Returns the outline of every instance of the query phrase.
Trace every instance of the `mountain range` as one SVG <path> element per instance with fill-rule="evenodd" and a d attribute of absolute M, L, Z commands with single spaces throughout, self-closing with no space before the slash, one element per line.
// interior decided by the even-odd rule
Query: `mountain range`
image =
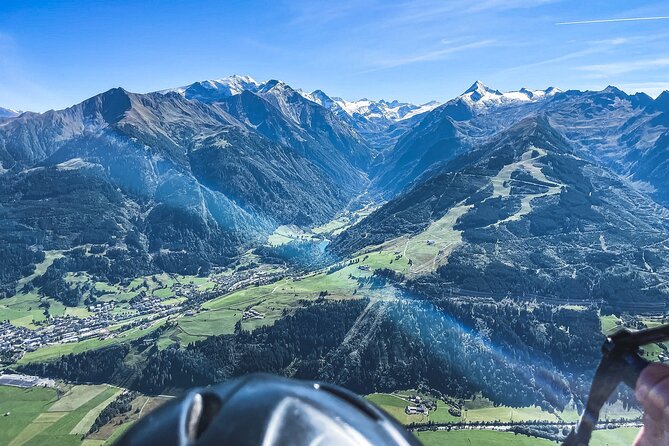
<path fill-rule="evenodd" d="M 642 290 L 639 302 L 664 308 L 667 303 L 667 265 L 663 258 L 668 220 L 669 91 L 654 99 L 644 94 L 629 95 L 612 86 L 600 91 L 562 91 L 556 88 L 500 92 L 477 82 L 455 99 L 418 105 L 393 101 L 347 101 L 318 90 L 308 93 L 277 80 L 259 82 L 247 76 L 234 76 L 141 95 L 116 88 L 66 109 L 41 113 L 6 114 L 0 121 L 0 280 L 5 296 L 15 293 L 20 280 L 34 273 L 35 265 L 56 254 L 60 257 L 42 276 L 21 285 L 28 288 L 63 289 L 62 275 L 79 270 L 111 282 L 158 271 L 204 274 L 212 267 L 229 264 L 244 251 L 262 245 L 277 227 L 291 224 L 305 229 L 321 225 L 344 213 L 370 204 L 377 210 L 334 236 L 326 253 L 340 259 L 386 249 L 407 257 L 412 264 L 406 273 L 412 287 L 468 290 L 500 298 L 512 294 L 547 300 L 579 297 L 621 309 L 629 300 L 629 292 Z M 79 297 L 67 293 L 67 304 L 76 304 Z M 494 281 L 476 281 L 476 277 L 495 277 Z"/>

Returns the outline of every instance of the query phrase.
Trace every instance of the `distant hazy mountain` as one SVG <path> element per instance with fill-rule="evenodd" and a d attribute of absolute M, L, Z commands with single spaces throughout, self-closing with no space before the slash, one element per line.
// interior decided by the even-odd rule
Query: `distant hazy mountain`
<path fill-rule="evenodd" d="M 393 145 L 401 134 L 417 122 L 426 113 L 440 105 L 440 102 L 433 101 L 420 105 L 416 105 L 395 100 L 391 101 L 362 99 L 357 101 L 350 101 L 337 97 L 330 97 L 321 90 L 317 90 L 311 93 L 301 92 L 304 96 L 330 110 L 341 119 L 346 122 L 360 134 L 367 139 L 372 146 L 380 150 L 385 149 Z"/>
<path fill-rule="evenodd" d="M 501 92 L 490 88 L 477 80 L 473 85 L 459 97 L 474 107 L 484 108 L 493 107 L 505 104 L 524 102 L 530 102 L 552 96 L 560 92 L 560 90 L 553 87 L 550 87 L 545 90 L 530 90 L 524 87 L 518 91 Z"/>
<path fill-rule="evenodd" d="M 392 123 L 410 118 L 419 114 L 425 113 L 437 107 L 439 103 L 435 101 L 420 105 L 405 103 L 394 100 L 390 102 L 383 100 L 375 101 L 364 98 L 357 101 L 347 101 L 341 98 L 333 98 L 334 102 L 338 105 L 350 116 L 354 116 L 359 115 L 369 120 L 384 123 Z"/>
<path fill-rule="evenodd" d="M 9 118 L 19 116 L 20 112 L 14 110 L 1 107 L 0 108 L 0 118 Z"/>
<path fill-rule="evenodd" d="M 666 205 L 669 201 L 669 92 L 665 91 L 652 102 L 645 107 L 644 112 L 628 120 L 623 126 L 623 131 L 619 139 L 629 150 L 620 153 L 624 158 L 616 157 L 620 170 L 638 183 L 643 190 L 645 184 L 649 193 L 655 198 Z"/>

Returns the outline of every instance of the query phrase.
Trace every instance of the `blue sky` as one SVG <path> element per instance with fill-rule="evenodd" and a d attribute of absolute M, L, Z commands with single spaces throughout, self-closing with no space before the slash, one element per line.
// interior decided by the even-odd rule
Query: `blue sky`
<path fill-rule="evenodd" d="M 669 86 L 669 19 L 621 21 L 559 25 L 564 22 L 627 18 L 669 17 L 669 1 L 517 0 L 317 1 L 115 0 L 1 0 L 0 5 L 0 106 L 37 111 L 66 107 L 117 85 L 136 92 L 147 92 L 235 74 L 247 74 L 259 80 L 277 78 L 309 91 L 317 88 L 350 99 L 365 97 L 425 102 L 434 99 L 444 101 L 460 93 L 477 79 L 500 90 L 554 86 L 564 89 L 601 89 L 611 83 L 629 92 L 645 91 L 654 96 Z"/>

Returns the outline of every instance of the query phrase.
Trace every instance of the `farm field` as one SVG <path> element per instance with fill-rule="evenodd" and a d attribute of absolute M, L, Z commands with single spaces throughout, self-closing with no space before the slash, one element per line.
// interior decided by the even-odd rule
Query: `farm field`
<path fill-rule="evenodd" d="M 0 418 L 0 444 L 13 446 L 28 445 L 47 445 L 51 446 L 78 445 L 82 443 L 82 437 L 90 428 L 102 409 L 114 399 L 122 390 L 108 385 L 85 386 L 68 386 L 59 390 L 66 392 L 60 396 L 58 389 L 48 388 L 36 388 L 24 389 L 0 386 L 0 412 L 10 414 Z"/>
<path fill-rule="evenodd" d="M 61 383 L 55 388 L 36 387 L 25 389 L 7 386 L 0 386 L 0 412 L 10 414 L 0 417 L 0 444 L 10 446 L 33 445 L 58 446 L 94 446 L 110 444 L 140 417 L 145 415 L 165 402 L 169 398 L 159 397 L 139 396 L 133 400 L 131 411 L 116 417 L 109 423 L 90 435 L 86 435 L 101 412 L 122 393 L 123 389 L 107 385 L 66 385 Z"/>
<path fill-rule="evenodd" d="M 116 416 L 109 422 L 100 428 L 99 430 L 88 435 L 83 446 L 87 446 L 87 442 L 97 442 L 100 444 L 105 444 L 110 445 L 138 420 L 141 417 L 149 413 L 170 399 L 163 397 L 153 397 L 142 395 L 132 401 L 131 410 L 124 414 Z"/>
<path fill-rule="evenodd" d="M 504 445 L 523 446 L 546 446 L 557 444 L 548 440 L 518 435 L 507 432 L 503 432 L 483 430 L 460 430 L 451 432 L 441 431 L 433 431 L 419 432 L 415 433 L 418 439 L 426 446 L 468 446 L 472 445 L 481 446 L 500 446 Z"/>
<path fill-rule="evenodd" d="M 368 204 L 362 208 L 350 213 L 346 213 L 343 215 L 337 216 L 332 220 L 320 226 L 312 228 L 312 231 L 317 234 L 328 234 L 335 236 L 352 226 L 369 215 L 379 207 L 378 205 Z"/>
<path fill-rule="evenodd" d="M 536 420 L 541 421 L 558 421 L 558 418 L 553 414 L 542 410 L 536 406 L 520 408 L 515 408 L 503 406 L 497 407 L 489 407 L 469 410 L 465 411 L 464 417 L 464 421 L 471 422 L 483 422 L 506 421 L 513 422 L 532 421 Z"/>
<path fill-rule="evenodd" d="M 355 258 L 354 261 L 359 261 L 361 265 L 365 266 L 371 269 L 387 268 L 397 272 L 406 273 L 411 267 L 408 258 L 402 255 L 402 250 L 404 245 L 400 246 L 392 245 L 396 240 L 383 245 L 377 246 L 369 250 L 365 250 L 364 253 Z"/>
<path fill-rule="evenodd" d="M 271 246 L 276 246 L 288 243 L 295 240 L 308 240 L 321 239 L 328 236 L 336 236 L 368 215 L 375 210 L 378 206 L 367 205 L 353 212 L 346 212 L 319 226 L 310 228 L 302 228 L 295 225 L 281 225 L 269 236 L 267 241 Z"/>
<path fill-rule="evenodd" d="M 495 407 L 486 400 L 482 399 L 476 400 L 473 405 L 471 401 L 465 401 L 465 409 L 461 417 L 456 417 L 448 413 L 448 405 L 442 401 L 437 400 L 437 410 L 430 411 L 428 417 L 417 415 L 407 415 L 404 411 L 409 402 L 397 395 L 377 393 L 365 397 L 381 407 L 403 424 L 426 422 L 431 421 L 439 423 L 457 422 L 461 421 L 470 422 L 491 422 L 496 421 L 503 422 L 540 420 L 541 421 L 558 421 L 558 417 L 537 407 L 514 408 L 503 406 Z"/>
<path fill-rule="evenodd" d="M 379 393 L 376 393 L 365 396 L 365 398 L 383 409 L 394 418 L 404 425 L 407 425 L 411 423 L 424 423 L 428 421 L 428 417 L 421 415 L 410 415 L 405 413 L 405 407 L 407 406 L 407 402 L 401 398 L 395 395 Z"/>
<path fill-rule="evenodd" d="M 478 397 L 474 400 L 465 400 L 461 417 L 452 416 L 448 411 L 449 405 L 443 401 L 432 397 L 426 396 L 437 403 L 437 409 L 429 411 L 428 417 L 417 415 L 407 415 L 404 410 L 409 403 L 406 398 L 417 393 L 410 391 L 399 391 L 391 394 L 383 393 L 370 394 L 364 397 L 378 405 L 403 424 L 432 422 L 436 423 L 465 422 L 512 422 L 535 421 L 555 421 L 576 422 L 579 416 L 575 409 L 569 408 L 555 415 L 535 406 L 517 408 L 505 406 L 494 406 L 487 398 Z M 631 420 L 638 419 L 642 414 L 638 410 L 624 408 L 622 402 L 618 401 L 614 404 L 608 404 L 603 407 L 600 416 L 601 420 L 626 418 Z M 418 394 L 425 399 L 426 395 Z"/>
<path fill-rule="evenodd" d="M 295 240 L 310 240 L 314 239 L 314 235 L 311 231 L 303 229 L 294 225 L 281 225 L 268 237 L 267 242 L 272 246 L 278 246 L 289 243 Z"/>
<path fill-rule="evenodd" d="M 507 445 L 520 446 L 547 446 L 557 444 L 548 440 L 518 435 L 512 433 L 487 430 L 461 430 L 452 432 L 440 431 L 416 432 L 417 438 L 426 446 L 503 446 Z M 632 428 L 619 428 L 611 430 L 599 430 L 594 432 L 589 446 L 629 446 L 638 433 L 638 429 Z"/>
<path fill-rule="evenodd" d="M 607 334 L 611 333 L 616 328 L 620 325 L 622 321 L 618 317 L 614 315 L 600 315 L 601 327 L 602 333 Z"/>
<path fill-rule="evenodd" d="M 57 401 L 57 393 L 55 389 L 38 387 L 24 390 L 19 388 L 6 386 L 0 386 L 0 413 L 4 414 L 10 412 L 10 416 L 4 416 L 0 417 L 0 444 L 7 445 L 35 419 L 39 415 L 46 411 L 53 403 Z"/>
<path fill-rule="evenodd" d="M 40 297 L 35 293 L 19 293 L 14 296 L 0 300 L 0 321 L 8 321 L 14 325 L 23 327 L 32 328 L 36 327 L 35 322 L 37 322 L 45 320 L 44 310 L 39 306 L 41 302 Z M 60 303 L 61 311 L 64 311 L 64 306 Z"/>
<path fill-rule="evenodd" d="M 87 308 L 82 306 L 74 307 L 66 307 L 62 303 L 51 298 L 41 296 L 32 291 L 27 293 L 19 293 L 14 296 L 0 300 L 0 321 L 8 321 L 14 325 L 34 329 L 42 322 L 46 320 L 45 307 L 48 308 L 48 312 L 50 316 L 54 317 L 66 315 L 80 318 L 84 318 L 91 315 Z"/>
<path fill-rule="evenodd" d="M 291 312 L 300 307 L 299 301 L 317 298 L 321 292 L 327 291 L 327 298 L 339 299 L 352 297 L 357 294 L 358 282 L 352 277 L 368 277 L 372 273 L 358 269 L 351 265 L 331 273 L 318 273 L 295 279 L 286 278 L 270 284 L 255 287 L 251 286 L 214 299 L 203 304 L 202 311 L 196 314 L 184 316 L 176 320 L 177 328 L 165 332 L 161 338 L 160 347 L 163 348 L 172 341 L 179 341 L 184 344 L 209 336 L 233 333 L 235 324 L 242 319 L 243 312 L 252 308 L 263 315 L 263 319 L 250 319 L 242 321 L 242 327 L 247 330 L 274 323 L 278 319 L 284 316 L 285 312 Z M 360 290 L 359 298 L 367 294 L 365 290 Z"/>

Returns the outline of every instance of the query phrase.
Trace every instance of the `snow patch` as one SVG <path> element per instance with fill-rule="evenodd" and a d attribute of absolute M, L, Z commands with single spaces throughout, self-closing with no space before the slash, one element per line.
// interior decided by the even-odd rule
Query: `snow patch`
<path fill-rule="evenodd" d="M 240 94 L 244 91 L 250 91 L 254 92 L 258 91 L 262 84 L 249 76 L 232 75 L 228 77 L 219 79 L 202 81 L 181 87 L 159 91 L 159 93 L 165 94 L 170 93 L 176 93 L 190 99 L 192 98 L 197 99 L 207 95 L 220 98 L 227 97 Z"/>
<path fill-rule="evenodd" d="M 231 146 L 231 143 L 226 140 L 222 138 L 220 138 L 216 140 L 212 145 L 219 148 L 224 149 Z"/>
<path fill-rule="evenodd" d="M 653 194 L 657 192 L 657 189 L 651 184 L 645 181 L 637 180 L 633 179 L 629 177 L 627 178 L 634 189 L 643 193 L 649 194 Z"/>
<path fill-rule="evenodd" d="M 59 170 L 75 170 L 85 168 L 91 168 L 97 165 L 92 163 L 82 160 L 84 159 L 78 158 L 73 158 L 64 162 L 57 164 L 56 167 Z"/>

